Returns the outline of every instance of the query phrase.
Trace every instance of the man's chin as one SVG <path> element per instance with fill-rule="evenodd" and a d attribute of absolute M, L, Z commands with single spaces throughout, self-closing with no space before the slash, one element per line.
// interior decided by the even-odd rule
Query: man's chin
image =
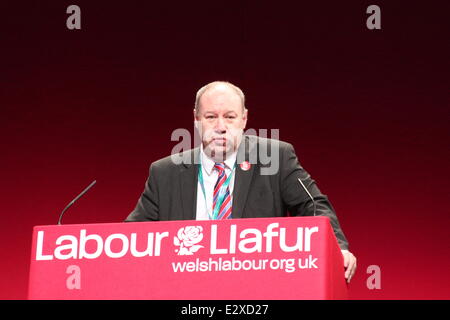
<path fill-rule="evenodd" d="M 229 154 L 233 153 L 233 148 L 228 148 L 225 146 L 213 146 L 209 145 L 204 151 L 207 155 L 215 161 L 218 162 L 222 162 L 226 159 Z"/>

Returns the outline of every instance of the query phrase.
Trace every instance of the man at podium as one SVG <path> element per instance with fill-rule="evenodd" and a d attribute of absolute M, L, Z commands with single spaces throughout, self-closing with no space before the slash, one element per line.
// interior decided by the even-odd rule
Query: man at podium
<path fill-rule="evenodd" d="M 248 111 L 245 105 L 245 96 L 241 89 L 228 82 L 216 81 L 206 85 L 198 90 L 193 111 L 195 124 L 202 141 L 199 147 L 155 161 L 150 165 L 150 172 L 143 192 L 135 208 L 126 219 L 127 222 L 167 220 L 212 220 L 245 218 L 322 215 L 328 216 L 344 258 L 345 277 L 349 283 L 356 270 L 356 259 L 352 253 L 348 251 L 348 242 L 340 226 L 335 212 L 326 195 L 322 194 L 316 183 L 300 164 L 291 144 L 277 140 L 242 134 L 247 123 Z"/>

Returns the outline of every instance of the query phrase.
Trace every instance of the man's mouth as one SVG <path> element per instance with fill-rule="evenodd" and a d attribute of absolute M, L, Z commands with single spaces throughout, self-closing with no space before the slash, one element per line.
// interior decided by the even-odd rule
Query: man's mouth
<path fill-rule="evenodd" d="M 227 139 L 223 137 L 219 137 L 217 138 L 213 138 L 211 142 L 215 144 L 216 145 L 225 145 L 227 140 Z"/>

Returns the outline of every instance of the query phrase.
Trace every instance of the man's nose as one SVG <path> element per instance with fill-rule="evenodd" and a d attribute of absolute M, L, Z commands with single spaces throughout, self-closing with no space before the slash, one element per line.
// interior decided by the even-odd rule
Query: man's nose
<path fill-rule="evenodd" d="M 226 132 L 227 128 L 226 129 L 226 124 L 224 118 L 220 117 L 219 116 L 216 122 L 215 129 L 218 132 Z"/>

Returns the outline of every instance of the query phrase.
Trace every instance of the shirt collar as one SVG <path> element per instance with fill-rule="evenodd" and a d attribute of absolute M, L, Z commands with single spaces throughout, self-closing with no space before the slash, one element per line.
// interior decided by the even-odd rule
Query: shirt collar
<path fill-rule="evenodd" d="M 201 153 L 200 151 L 201 157 L 201 163 L 205 170 L 208 175 L 211 175 L 212 171 L 213 171 L 215 162 L 210 158 L 206 155 L 203 149 L 203 145 L 201 143 Z M 226 168 L 232 170 L 236 162 L 237 156 L 237 150 L 236 150 L 225 159 L 227 160 L 224 161 Z"/>

